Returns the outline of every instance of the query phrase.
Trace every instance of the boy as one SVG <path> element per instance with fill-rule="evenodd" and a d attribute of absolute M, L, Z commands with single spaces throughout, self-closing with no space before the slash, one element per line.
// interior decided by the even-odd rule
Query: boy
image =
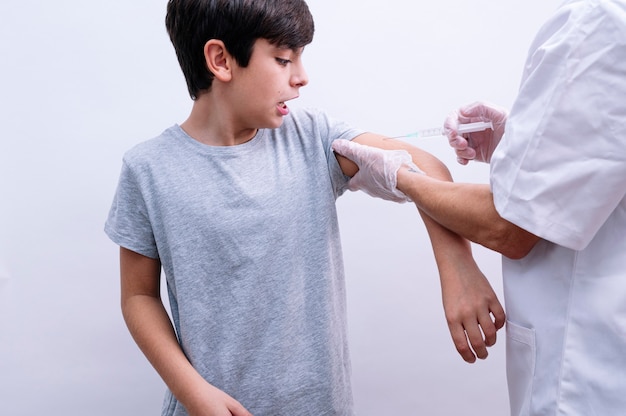
<path fill-rule="evenodd" d="M 165 21 L 194 103 L 189 119 L 166 130 L 161 136 L 136 146 L 125 155 L 118 189 L 105 229 L 112 240 L 120 245 L 122 311 L 132 336 L 169 388 L 162 415 L 353 415 L 347 342 L 344 275 L 335 204 L 357 167 L 343 158 L 339 164 L 330 146 L 338 137 L 390 148 L 400 144 L 358 131 L 315 111 L 290 111 L 287 104 L 308 81 L 301 59 L 304 46 L 311 42 L 315 24 L 303 0 L 170 0 Z M 455 343 L 466 361 L 476 359 L 465 338 L 480 358 L 485 358 L 505 317 L 493 291 L 471 257 L 469 243 L 425 218 L 441 275 L 446 311 Z M 416 148 L 409 151 L 431 175 L 450 179 L 443 166 Z M 167 279 L 173 326 L 158 295 L 161 266 Z M 399 166 L 412 163 L 408 152 L 390 153 Z M 400 202 L 407 199 L 400 191 L 391 191 L 383 197 Z M 392 175 L 362 180 L 388 180 Z"/>

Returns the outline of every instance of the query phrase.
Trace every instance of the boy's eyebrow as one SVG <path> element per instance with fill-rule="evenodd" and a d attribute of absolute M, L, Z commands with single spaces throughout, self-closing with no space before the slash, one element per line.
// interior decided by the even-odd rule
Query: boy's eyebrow
<path fill-rule="evenodd" d="M 304 51 L 304 47 L 298 47 L 294 48 L 286 48 L 289 49 L 297 56 L 298 56 L 302 55 Z"/>
<path fill-rule="evenodd" d="M 277 45 L 275 48 L 282 51 L 289 50 L 293 52 L 293 53 L 297 55 L 301 55 L 304 52 L 305 46 L 298 47 L 282 46 Z"/>

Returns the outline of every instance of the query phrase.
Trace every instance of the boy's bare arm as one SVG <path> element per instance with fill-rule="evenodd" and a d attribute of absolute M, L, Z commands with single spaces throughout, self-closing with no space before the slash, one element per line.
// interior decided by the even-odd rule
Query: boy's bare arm
<path fill-rule="evenodd" d="M 120 252 L 121 282 L 121 305 L 124 318 L 131 334 L 141 350 L 179 401 L 184 405 L 190 415 L 215 416 L 252 416 L 249 412 L 234 399 L 206 382 L 190 364 L 179 345 L 171 322 L 160 297 L 160 262 L 121 247 Z"/>
<path fill-rule="evenodd" d="M 466 362 L 474 362 L 477 356 L 483 359 L 487 357 L 487 347 L 496 343 L 496 333 L 504 324 L 505 318 L 504 311 L 489 283 L 476 264 L 471 253 L 471 247 L 468 241 L 440 225 L 420 210 L 421 215 L 429 235 L 440 274 L 444 307 L 451 335 L 458 352 Z M 417 165 L 431 176 L 447 181 L 452 180 L 449 170 L 437 159 L 430 154 L 401 141 L 391 140 L 383 140 L 383 136 L 364 134 L 353 140 L 358 143 L 390 150 L 403 149 L 408 151 Z M 339 162 L 345 174 L 352 176 L 359 170 L 356 164 L 338 155 Z"/>

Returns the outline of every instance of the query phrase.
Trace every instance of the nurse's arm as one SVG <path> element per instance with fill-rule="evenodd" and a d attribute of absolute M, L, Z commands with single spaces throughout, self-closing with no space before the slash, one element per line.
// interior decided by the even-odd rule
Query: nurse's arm
<path fill-rule="evenodd" d="M 398 172 L 397 183 L 397 188 L 411 198 L 421 210 L 440 224 L 469 240 L 486 247 L 512 259 L 519 259 L 525 257 L 531 250 L 540 238 L 508 221 L 499 215 L 495 208 L 491 191 L 489 185 L 483 184 L 457 183 L 442 181 L 432 177 L 411 171 L 407 168 L 403 168 Z"/>

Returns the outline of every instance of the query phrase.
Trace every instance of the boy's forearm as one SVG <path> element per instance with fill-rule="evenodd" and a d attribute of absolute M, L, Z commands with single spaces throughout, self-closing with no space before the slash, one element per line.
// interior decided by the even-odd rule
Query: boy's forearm
<path fill-rule="evenodd" d="M 120 249 L 121 277 L 121 298 L 122 312 L 129 330 L 139 347 L 177 399 L 185 408 L 190 415 L 230 414 L 234 416 L 252 416 L 249 412 L 237 401 L 205 380 L 190 363 L 178 342 L 174 328 L 160 297 L 160 262 L 123 248 Z"/>
<path fill-rule="evenodd" d="M 446 318 L 455 347 L 464 360 L 471 363 L 477 358 L 485 359 L 488 355 L 487 348 L 495 344 L 497 330 L 503 326 L 505 318 L 503 309 L 488 281 L 478 267 L 472 255 L 470 242 L 437 222 L 427 213 L 420 209 L 420 213 L 429 235 L 440 276 L 443 301 Z M 451 175 L 445 165 L 428 153 L 416 149 L 411 151 L 415 163 L 427 173 L 444 181 L 452 181 Z"/>
<path fill-rule="evenodd" d="M 440 271 L 460 260 L 466 261 L 471 258 L 473 263 L 469 241 L 459 235 L 453 230 L 448 229 L 442 225 L 418 204 L 416 204 L 418 208 L 428 233 L 432 246 L 436 261 Z M 437 159 L 425 152 L 415 148 L 410 150 L 414 162 L 430 176 L 437 178 L 443 181 L 447 181 L 451 182 L 452 178 L 447 167 Z M 400 178 L 398 178 L 398 188 L 410 197 L 413 197 L 400 187 Z"/>
<path fill-rule="evenodd" d="M 189 362 L 178 343 L 175 333 L 168 315 L 160 299 L 146 295 L 134 295 L 125 300 L 122 307 L 124 318 L 131 334 L 141 350 L 172 392 L 183 404 L 193 398 L 194 392 L 201 390 L 200 385 L 206 383 Z"/>
<path fill-rule="evenodd" d="M 130 333 L 141 350 L 179 401 L 185 405 L 191 401 L 207 384 L 192 366 L 183 352 L 179 344 L 172 324 L 160 297 L 160 281 L 161 263 L 156 259 L 149 258 L 127 249 L 120 247 L 121 291 L 121 303 L 122 313 Z"/>
<path fill-rule="evenodd" d="M 469 259 L 473 262 L 469 241 L 456 230 L 441 223 L 436 216 L 432 216 L 433 210 L 426 210 L 412 197 L 420 195 L 413 195 L 404 191 L 413 188 L 401 187 L 400 171 L 398 174 L 398 189 L 413 199 L 416 203 L 428 232 L 433 248 L 434 253 L 439 267 L 444 267 L 444 262 L 454 257 L 457 261 L 462 258 Z M 443 163 L 433 156 L 426 152 L 416 148 L 410 148 L 409 150 L 416 165 L 430 176 L 437 179 L 444 183 L 452 183 L 452 177 L 448 169 Z M 411 173 L 415 175 L 425 176 L 420 173 Z M 454 251 L 455 256 L 451 256 Z"/>

